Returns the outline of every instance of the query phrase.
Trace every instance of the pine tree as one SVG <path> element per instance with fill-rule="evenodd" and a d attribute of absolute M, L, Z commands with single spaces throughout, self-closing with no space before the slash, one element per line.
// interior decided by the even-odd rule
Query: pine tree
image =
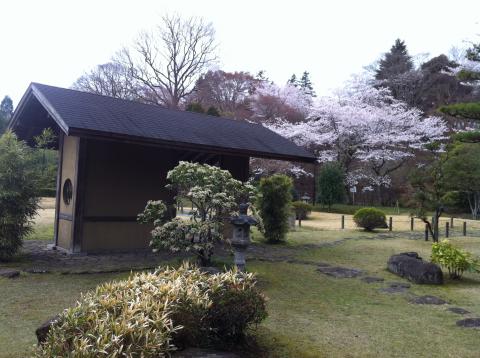
<path fill-rule="evenodd" d="M 299 85 L 298 82 L 297 78 L 295 74 L 292 74 L 292 75 L 288 81 L 287 80 L 287 84 L 291 85 L 292 86 L 297 87 Z"/>
<path fill-rule="evenodd" d="M 390 52 L 386 53 L 384 57 L 380 62 L 379 68 L 376 73 L 376 80 L 388 80 L 405 73 L 413 69 L 413 63 L 410 56 L 408 54 L 407 48 L 404 41 L 397 39 L 392 47 L 391 46 Z"/>
<path fill-rule="evenodd" d="M 304 92 L 306 94 L 310 96 L 311 97 L 316 97 L 315 91 L 314 91 L 312 83 L 309 76 L 310 76 L 309 72 L 305 71 L 304 71 L 301 78 L 299 82 L 300 87 Z"/>

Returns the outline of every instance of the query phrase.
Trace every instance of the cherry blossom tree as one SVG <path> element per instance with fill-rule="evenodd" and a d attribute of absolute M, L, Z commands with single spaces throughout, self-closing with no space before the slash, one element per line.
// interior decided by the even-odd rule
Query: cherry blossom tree
<path fill-rule="evenodd" d="M 444 139 L 448 127 L 440 117 L 425 117 L 421 111 L 393 98 L 388 88 L 375 88 L 365 76 L 354 77 L 343 89 L 336 92 L 335 96 L 319 98 L 313 106 L 307 120 L 296 123 L 291 123 L 284 120 L 268 126 L 280 134 L 303 146 L 307 147 L 316 153 L 320 162 L 337 161 L 343 165 L 347 173 L 347 180 L 352 186 L 361 181 L 378 188 L 389 187 L 391 182 L 390 175 L 429 143 Z M 359 169 L 353 165 L 359 162 L 363 163 Z"/>

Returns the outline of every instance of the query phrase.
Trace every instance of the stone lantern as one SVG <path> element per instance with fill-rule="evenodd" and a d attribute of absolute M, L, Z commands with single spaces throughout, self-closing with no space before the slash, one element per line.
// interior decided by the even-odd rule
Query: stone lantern
<path fill-rule="evenodd" d="M 245 258 L 247 249 L 250 244 L 250 225 L 257 225 L 257 221 L 252 217 L 246 214 L 248 210 L 249 204 L 239 204 L 239 210 L 240 214 L 238 216 L 234 216 L 230 218 L 230 222 L 233 226 L 233 236 L 231 242 L 233 248 L 234 256 L 234 262 L 237 268 L 241 271 L 245 271 L 246 264 L 246 260 Z"/>

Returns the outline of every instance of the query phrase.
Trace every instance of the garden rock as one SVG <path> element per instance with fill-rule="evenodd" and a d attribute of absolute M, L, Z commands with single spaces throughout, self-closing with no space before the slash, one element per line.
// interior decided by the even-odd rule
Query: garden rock
<path fill-rule="evenodd" d="M 46 341 L 47 335 L 52 325 L 58 322 L 60 318 L 60 316 L 56 315 L 43 323 L 41 326 L 36 329 L 35 333 L 37 337 L 37 340 L 39 345 Z"/>
<path fill-rule="evenodd" d="M 466 318 L 468 319 L 461 320 L 456 322 L 456 325 L 461 327 L 470 328 L 480 328 L 480 318 Z"/>
<path fill-rule="evenodd" d="M 462 315 L 468 314 L 470 313 L 469 311 L 459 307 L 451 307 L 447 309 L 447 310 L 454 313 Z"/>
<path fill-rule="evenodd" d="M 332 276 L 336 278 L 353 278 L 358 276 L 362 274 L 362 271 L 357 269 L 341 267 L 323 266 L 319 266 L 316 270 L 327 275 Z"/>
<path fill-rule="evenodd" d="M 361 281 L 368 283 L 384 282 L 384 278 L 371 276 L 367 276 L 362 278 L 361 277 Z"/>
<path fill-rule="evenodd" d="M 416 297 L 410 300 L 411 303 L 416 304 L 441 305 L 449 303 L 448 302 L 438 297 L 429 295 L 424 295 L 426 296 L 422 296 Z"/>
<path fill-rule="evenodd" d="M 407 252 L 391 256 L 387 264 L 389 271 L 407 279 L 415 283 L 422 284 L 443 284 L 443 274 L 441 268 L 436 264 L 423 261 L 416 252 Z"/>
<path fill-rule="evenodd" d="M 14 278 L 19 276 L 20 272 L 20 271 L 12 269 L 0 269 L 0 275 L 1 277 L 10 278 Z"/>

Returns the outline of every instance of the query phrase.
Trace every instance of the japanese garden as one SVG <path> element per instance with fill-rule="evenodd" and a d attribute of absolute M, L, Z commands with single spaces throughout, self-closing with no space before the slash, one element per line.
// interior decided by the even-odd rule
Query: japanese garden
<path fill-rule="evenodd" d="M 318 93 L 309 68 L 280 81 L 269 78 L 269 63 L 258 72 L 222 67 L 219 36 L 209 18 L 171 13 L 157 18 L 157 23 L 111 54 L 110 60 L 78 74 L 68 88 L 32 82 L 15 102 L 6 94 L 0 105 L 0 357 L 479 357 L 480 346 L 480 37 L 472 32 L 470 41 L 450 44 L 452 51 L 422 56 L 412 54 L 407 40 L 393 38 L 389 48 L 375 48 L 379 57 L 330 93 Z"/>

